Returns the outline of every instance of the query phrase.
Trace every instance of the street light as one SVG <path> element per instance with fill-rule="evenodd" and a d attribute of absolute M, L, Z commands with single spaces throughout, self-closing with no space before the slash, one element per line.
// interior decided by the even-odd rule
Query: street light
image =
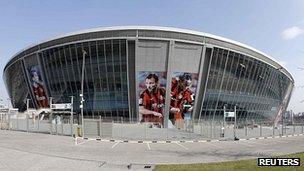
<path fill-rule="evenodd" d="M 86 54 L 87 54 L 85 50 L 82 50 L 83 58 L 82 67 L 82 71 L 81 86 L 80 102 L 81 115 L 82 133 L 82 137 L 84 137 L 84 123 L 83 108 L 83 104 L 84 100 L 83 93 L 84 80 L 85 68 L 85 58 Z"/>
<path fill-rule="evenodd" d="M 225 135 L 225 131 L 226 121 L 225 116 L 226 118 L 226 110 L 227 104 L 224 104 L 223 109 L 224 110 L 223 123 L 221 130 L 221 137 L 224 137 Z"/>
<path fill-rule="evenodd" d="M 238 139 L 236 135 L 237 121 L 237 113 L 236 109 L 237 103 L 234 107 L 234 139 L 235 141 L 239 140 L 239 137 Z"/>

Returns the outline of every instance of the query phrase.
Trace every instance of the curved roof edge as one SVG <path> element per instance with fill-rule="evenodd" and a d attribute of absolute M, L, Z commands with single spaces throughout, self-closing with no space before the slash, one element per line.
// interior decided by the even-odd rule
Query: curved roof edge
<path fill-rule="evenodd" d="M 281 67 L 277 69 L 285 69 L 291 77 L 291 78 L 294 83 L 294 80 L 290 72 L 276 60 L 270 56 L 261 51 L 254 48 L 250 46 L 237 41 L 232 40 L 227 38 L 211 34 L 193 30 L 170 27 L 152 26 L 140 26 L 132 25 L 130 26 L 122 26 L 102 27 L 94 28 L 81 30 L 60 35 L 34 43 L 24 48 L 18 52 L 9 59 L 9 61 L 25 50 L 40 44 L 50 41 L 65 37 L 70 36 L 86 33 L 95 32 L 106 31 L 127 30 L 148 30 L 169 31 L 174 32 L 185 33 L 195 35 L 217 39 L 222 41 L 230 43 L 246 48 L 262 55 L 270 59 L 276 63 Z"/>

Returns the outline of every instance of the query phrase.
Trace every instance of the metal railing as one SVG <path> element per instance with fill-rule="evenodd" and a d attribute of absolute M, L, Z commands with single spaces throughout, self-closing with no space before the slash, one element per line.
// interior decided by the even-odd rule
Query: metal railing
<path fill-rule="evenodd" d="M 84 137 L 123 140 L 197 140 L 220 139 L 224 139 L 226 140 L 238 138 L 238 139 L 245 138 L 268 137 L 299 134 L 304 134 L 304 122 L 300 122 L 284 124 L 279 124 L 275 127 L 272 123 L 266 122 L 248 122 L 246 121 L 238 122 L 236 126 L 231 122 L 201 120 L 199 123 L 197 120 L 185 122 L 184 129 L 170 128 L 160 128 L 157 126 L 150 123 L 129 122 L 129 119 L 118 118 L 112 119 L 98 117 L 100 118 L 84 118 Z M 70 136 L 82 136 L 82 126 L 77 124 L 77 120 L 74 120 L 72 125 L 70 115 L 47 115 L 31 116 L 24 114 L 19 114 L 3 115 L 0 115 L 0 123 L 1 129 L 20 131 Z"/>

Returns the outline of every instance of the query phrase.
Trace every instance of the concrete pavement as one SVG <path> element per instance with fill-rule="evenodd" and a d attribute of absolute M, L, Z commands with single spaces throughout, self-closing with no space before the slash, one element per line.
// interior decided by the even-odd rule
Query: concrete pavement
<path fill-rule="evenodd" d="M 283 138 L 265 139 L 258 139 L 239 141 L 198 142 L 186 143 L 177 142 L 169 143 L 141 143 L 105 142 L 79 139 L 77 145 L 75 145 L 75 139 L 67 136 L 60 136 L 45 134 L 31 133 L 2 130 L 0 132 L 0 170 L 128 170 L 128 166 L 133 170 L 151 170 L 157 164 L 162 164 L 199 163 L 214 162 L 253 158 L 277 155 L 286 154 L 304 151 L 304 136 L 295 136 Z"/>

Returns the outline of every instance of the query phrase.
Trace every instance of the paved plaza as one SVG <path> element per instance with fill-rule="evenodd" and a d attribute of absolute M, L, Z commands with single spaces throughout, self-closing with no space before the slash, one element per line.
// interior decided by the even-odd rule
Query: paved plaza
<path fill-rule="evenodd" d="M 259 139 L 236 141 L 224 141 L 184 143 L 180 142 L 162 143 L 132 143 L 89 140 L 78 139 L 76 146 L 74 138 L 67 136 L 63 136 L 2 130 L 0 132 L 0 170 L 128 170 L 128 165 L 131 170 L 152 170 L 155 164 L 160 164 L 199 163 L 214 162 L 254 158 L 292 153 L 304 151 L 304 136 L 293 136 L 281 138 Z"/>

